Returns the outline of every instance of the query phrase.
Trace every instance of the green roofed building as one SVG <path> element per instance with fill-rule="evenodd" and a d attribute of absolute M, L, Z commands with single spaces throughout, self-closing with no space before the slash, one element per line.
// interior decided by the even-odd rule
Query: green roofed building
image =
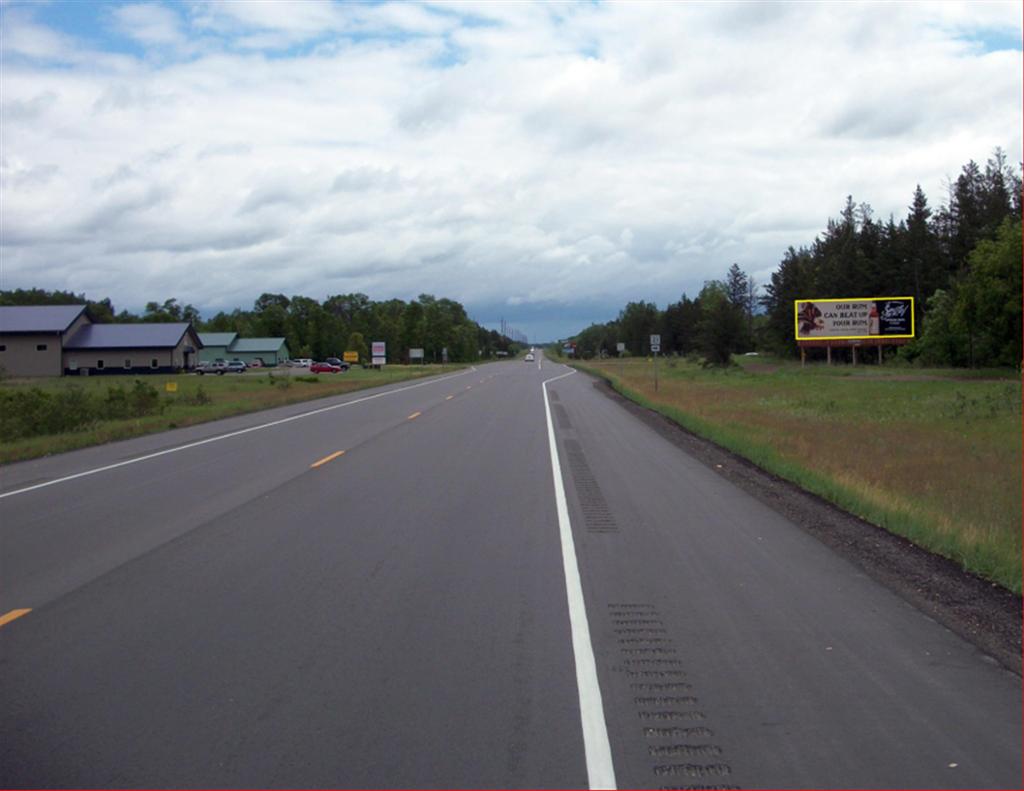
<path fill-rule="evenodd" d="M 200 338 L 204 346 L 200 352 L 202 361 L 227 360 L 237 359 L 247 363 L 260 359 L 264 365 L 271 366 L 279 365 L 290 357 L 285 338 L 239 338 L 236 332 L 221 332 L 219 333 L 201 333 Z"/>
<path fill-rule="evenodd" d="M 228 349 L 237 338 L 238 334 L 234 332 L 227 332 L 207 333 L 198 333 L 203 346 L 199 353 L 201 362 L 211 362 L 218 359 L 230 359 Z"/>
<path fill-rule="evenodd" d="M 228 348 L 226 358 L 231 359 L 239 359 L 249 364 L 258 358 L 264 365 L 273 366 L 280 364 L 289 359 L 290 355 L 285 338 L 236 338 Z"/>

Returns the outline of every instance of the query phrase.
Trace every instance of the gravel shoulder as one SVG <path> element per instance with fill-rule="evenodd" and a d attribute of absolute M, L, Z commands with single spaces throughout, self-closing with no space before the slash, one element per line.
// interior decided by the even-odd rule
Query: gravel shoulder
<path fill-rule="evenodd" d="M 904 539 L 847 512 L 785 480 L 767 472 L 747 460 L 688 431 L 666 417 L 625 398 L 602 379 L 594 379 L 594 386 L 671 442 L 806 531 L 911 604 L 1020 676 L 1022 660 L 1022 598 L 1000 586 L 963 570 L 958 564 L 921 548 Z"/>

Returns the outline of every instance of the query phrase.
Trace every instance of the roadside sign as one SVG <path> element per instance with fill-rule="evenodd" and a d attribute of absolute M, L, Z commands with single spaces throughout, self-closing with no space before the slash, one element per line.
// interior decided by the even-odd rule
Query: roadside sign
<path fill-rule="evenodd" d="M 343 361 L 350 363 L 358 363 L 359 359 L 359 353 L 356 351 L 345 351 L 343 354 Z"/>
<path fill-rule="evenodd" d="M 442 352 L 442 362 L 447 364 L 448 360 L 448 349 L 447 347 L 443 347 Z"/>
<path fill-rule="evenodd" d="M 386 357 L 382 356 L 374 356 L 372 359 L 373 366 L 384 366 L 386 363 Z"/>
<path fill-rule="evenodd" d="M 650 344 L 653 351 L 656 351 L 655 346 L 660 346 L 660 334 L 651 334 L 650 337 Z"/>
<path fill-rule="evenodd" d="M 625 351 L 626 346 L 624 342 L 618 342 L 616 345 L 617 352 L 621 354 L 621 353 Z"/>
<path fill-rule="evenodd" d="M 376 358 L 386 356 L 386 342 L 376 341 L 371 343 L 372 349 L 372 356 Z"/>
<path fill-rule="evenodd" d="M 655 353 L 660 352 L 660 344 L 651 344 L 650 348 L 651 352 Z"/>
<path fill-rule="evenodd" d="M 166 392 L 171 392 L 169 393 L 177 392 L 178 388 L 178 384 L 175 382 L 167 382 L 165 385 Z"/>
<path fill-rule="evenodd" d="M 410 348 L 409 351 L 409 356 L 410 360 L 420 359 L 421 361 L 424 357 L 424 348 Z"/>
<path fill-rule="evenodd" d="M 799 342 L 815 341 L 854 340 L 908 339 L 915 337 L 913 297 L 864 298 L 813 300 L 799 299 L 794 301 L 795 338 Z"/>

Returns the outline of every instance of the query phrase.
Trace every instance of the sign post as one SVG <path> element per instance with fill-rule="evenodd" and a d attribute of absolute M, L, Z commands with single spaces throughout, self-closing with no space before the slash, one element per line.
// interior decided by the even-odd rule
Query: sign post
<path fill-rule="evenodd" d="M 620 379 L 624 379 L 624 372 L 622 359 L 625 348 L 625 343 L 621 342 L 617 342 L 616 347 L 618 356 L 620 365 L 619 364 L 620 372 Z"/>
<path fill-rule="evenodd" d="M 658 353 L 660 350 L 660 334 L 652 334 L 650 337 L 650 348 L 654 358 L 654 388 L 656 392 L 658 389 Z"/>

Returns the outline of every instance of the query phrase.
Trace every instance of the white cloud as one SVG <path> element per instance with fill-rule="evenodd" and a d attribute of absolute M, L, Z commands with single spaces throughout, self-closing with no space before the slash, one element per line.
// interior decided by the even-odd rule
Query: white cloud
<path fill-rule="evenodd" d="M 978 37 L 1021 30 L 1006 4 L 830 4 L 602 4 L 446 3 L 373 5 L 263 2 L 119 6 L 117 28 L 145 46 L 146 56 L 136 60 L 43 26 L 23 7 L 5 13 L 3 89 L 4 286 L 67 288 L 133 307 L 171 296 L 212 309 L 246 306 L 263 290 L 314 296 L 360 290 L 381 299 L 431 292 L 478 306 L 514 305 L 534 320 L 545 310 L 577 320 L 582 306 L 606 306 L 608 319 L 630 297 L 666 302 L 722 273 L 734 260 L 751 272 L 770 272 L 787 246 L 808 243 L 848 195 L 873 204 L 879 216 L 904 215 L 916 182 L 937 206 L 945 177 L 1002 145 L 1013 162 L 1021 157 L 1021 52 L 986 52 Z M 565 335 L 579 327 L 560 325 L 551 334 Z"/>
<path fill-rule="evenodd" d="M 116 26 L 120 31 L 143 45 L 164 46 L 182 46 L 185 42 L 185 37 L 181 29 L 179 14 L 161 5 L 150 3 L 141 3 L 115 7 L 112 12 Z"/>

